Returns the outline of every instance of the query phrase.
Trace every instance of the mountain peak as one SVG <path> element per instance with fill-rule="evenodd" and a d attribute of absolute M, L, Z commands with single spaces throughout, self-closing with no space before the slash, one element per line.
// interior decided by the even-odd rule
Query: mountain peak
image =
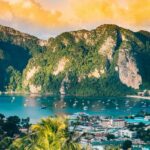
<path fill-rule="evenodd" d="M 105 28 L 110 29 L 118 29 L 122 28 L 117 25 L 113 24 L 104 24 L 99 26 L 95 29 L 98 29 Z"/>

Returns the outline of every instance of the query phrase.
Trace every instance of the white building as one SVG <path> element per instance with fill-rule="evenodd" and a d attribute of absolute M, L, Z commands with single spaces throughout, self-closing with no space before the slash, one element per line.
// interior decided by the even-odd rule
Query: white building
<path fill-rule="evenodd" d="M 100 145 L 94 145 L 93 147 L 92 145 L 92 150 L 104 150 L 104 146 Z"/>
<path fill-rule="evenodd" d="M 119 136 L 123 137 L 127 137 L 132 138 L 136 137 L 137 133 L 135 131 L 131 131 L 127 129 L 121 129 L 123 130 L 119 130 L 119 134 L 118 132 Z"/>
<path fill-rule="evenodd" d="M 143 118 L 146 120 L 150 120 L 150 115 L 148 115 Z"/>

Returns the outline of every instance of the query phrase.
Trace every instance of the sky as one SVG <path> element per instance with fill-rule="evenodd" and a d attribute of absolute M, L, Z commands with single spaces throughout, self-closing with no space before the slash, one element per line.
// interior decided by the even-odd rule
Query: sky
<path fill-rule="evenodd" d="M 15 28 L 16 29 L 36 36 L 42 39 L 46 39 L 50 37 L 54 37 L 63 32 L 82 29 L 86 29 L 90 30 L 100 25 L 105 24 L 116 24 L 123 27 L 133 30 L 133 31 L 144 30 L 150 31 L 150 0 L 0 0 L 0 24 L 3 25 Z"/>

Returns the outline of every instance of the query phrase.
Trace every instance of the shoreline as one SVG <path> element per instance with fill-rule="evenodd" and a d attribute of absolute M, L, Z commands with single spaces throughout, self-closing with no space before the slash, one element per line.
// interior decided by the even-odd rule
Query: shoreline
<path fill-rule="evenodd" d="M 57 96 L 55 95 L 59 96 L 57 95 L 62 96 L 71 96 L 71 95 L 60 95 L 62 94 L 58 95 L 60 94 L 56 95 L 58 94 L 46 93 L 45 94 L 37 93 L 23 92 L 11 92 L 5 91 L 7 92 L 1 92 L 0 90 L 0 95 L 23 95 L 38 96 L 50 96 L 54 95 Z M 132 95 L 127 95 L 125 96 L 118 96 L 121 97 L 128 98 L 143 99 L 150 100 L 150 96 L 146 96 Z M 73 95 L 72 96 L 81 97 L 93 97 L 91 96 L 83 96 L 77 95 Z M 119 97 L 117 96 L 97 96 L 100 97 Z"/>
<path fill-rule="evenodd" d="M 144 96 L 132 95 L 127 95 L 126 97 L 130 98 L 143 99 L 150 100 L 150 96 Z"/>

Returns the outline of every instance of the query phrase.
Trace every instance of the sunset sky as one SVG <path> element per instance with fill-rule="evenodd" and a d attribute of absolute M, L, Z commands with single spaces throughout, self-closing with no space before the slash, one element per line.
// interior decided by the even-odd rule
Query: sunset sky
<path fill-rule="evenodd" d="M 141 29 L 150 31 L 150 0 L 0 0 L 0 24 L 12 27 L 21 31 L 26 32 L 41 38 L 47 39 L 48 37 L 55 36 L 59 34 L 64 31 L 76 30 L 85 28 L 86 29 L 91 29 L 96 27 L 102 24 L 110 23 L 119 25 L 126 28 L 136 31 Z"/>

